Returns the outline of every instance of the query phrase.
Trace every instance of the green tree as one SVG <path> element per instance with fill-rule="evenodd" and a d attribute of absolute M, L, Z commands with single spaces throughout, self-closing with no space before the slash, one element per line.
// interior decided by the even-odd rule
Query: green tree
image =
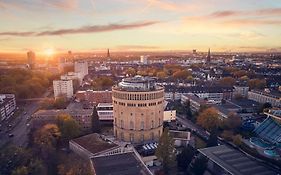
<path fill-rule="evenodd" d="M 61 133 L 62 140 L 63 139 L 67 141 L 76 137 L 80 135 L 80 128 L 79 124 L 69 115 L 67 114 L 62 114 L 57 117 L 58 121 L 58 126 Z"/>
<path fill-rule="evenodd" d="M 94 106 L 92 118 L 92 131 L 95 133 L 100 133 L 100 124 L 99 117 L 97 111 L 96 106 Z"/>
<path fill-rule="evenodd" d="M 169 133 L 169 132 L 168 128 L 165 128 L 164 131 L 159 140 L 159 143 L 157 148 L 156 153 L 157 158 L 161 161 L 163 168 L 164 172 L 167 173 L 176 165 L 176 158 L 173 139 Z"/>
<path fill-rule="evenodd" d="M 191 163 L 189 167 L 189 172 L 190 172 L 195 175 L 203 175 L 207 167 L 207 162 L 208 162 L 207 158 L 206 158 L 202 156 L 196 156 L 196 157 Z"/>
<path fill-rule="evenodd" d="M 181 153 L 177 155 L 177 164 L 180 169 L 185 170 L 186 170 L 190 163 L 191 163 L 192 159 L 195 154 L 195 150 L 192 147 L 188 146 L 187 147 L 183 147 L 185 148 L 181 151 Z"/>

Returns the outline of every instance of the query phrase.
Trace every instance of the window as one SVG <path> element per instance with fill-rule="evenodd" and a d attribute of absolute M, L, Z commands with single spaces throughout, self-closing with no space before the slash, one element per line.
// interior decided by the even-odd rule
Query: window
<path fill-rule="evenodd" d="M 130 142 L 133 143 L 134 141 L 134 134 L 132 133 L 130 133 Z"/>
<path fill-rule="evenodd" d="M 152 132 L 150 134 L 152 142 L 154 139 L 154 133 Z"/>
<path fill-rule="evenodd" d="M 151 127 L 153 130 L 154 126 L 154 121 L 152 119 L 151 123 Z"/>
<path fill-rule="evenodd" d="M 144 140 L 144 134 L 141 134 L 141 142 L 145 141 Z"/>
<path fill-rule="evenodd" d="M 132 121 L 130 121 L 130 129 L 133 130 L 134 128 L 134 122 Z"/>
<path fill-rule="evenodd" d="M 141 130 L 144 130 L 144 121 L 142 121 L 141 124 Z"/>
<path fill-rule="evenodd" d="M 124 125 L 123 127 L 123 120 L 121 120 L 121 127 L 123 130 Z"/>
<path fill-rule="evenodd" d="M 124 141 L 124 134 L 125 133 L 121 132 L 121 140 Z"/>

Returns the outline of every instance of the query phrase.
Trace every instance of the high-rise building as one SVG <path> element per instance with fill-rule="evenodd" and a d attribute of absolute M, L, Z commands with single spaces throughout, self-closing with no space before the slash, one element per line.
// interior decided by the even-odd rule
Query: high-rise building
<path fill-rule="evenodd" d="M 197 50 L 195 49 L 193 49 L 192 52 L 193 54 L 197 54 Z"/>
<path fill-rule="evenodd" d="M 148 56 L 140 56 L 140 63 L 143 64 L 148 64 Z"/>
<path fill-rule="evenodd" d="M 107 53 L 107 58 L 110 58 L 110 52 L 108 48 Z"/>
<path fill-rule="evenodd" d="M 27 54 L 27 62 L 30 68 L 30 69 L 34 69 L 35 67 L 35 61 L 36 57 L 34 52 L 32 51 L 28 51 Z"/>
<path fill-rule="evenodd" d="M 73 94 L 73 81 L 71 80 L 64 79 L 62 80 L 55 80 L 53 81 L 54 97 L 56 98 L 61 97 L 72 98 Z"/>
<path fill-rule="evenodd" d="M 164 106 L 164 88 L 157 85 L 154 79 L 148 77 L 136 76 L 132 78 L 127 78 L 123 79 L 120 83 L 112 88 L 113 109 L 114 123 L 114 134 L 117 139 L 123 141 L 134 143 L 140 143 L 154 141 L 158 141 L 162 133 L 163 126 Z"/>
<path fill-rule="evenodd" d="M 16 108 L 16 104 L 15 95 L 13 94 L 0 94 L 0 121 L 5 120 L 7 119 L 13 115 Z"/>
<path fill-rule="evenodd" d="M 210 63 L 211 62 L 211 58 L 210 49 L 209 47 L 208 53 L 206 59 L 206 63 Z"/>
<path fill-rule="evenodd" d="M 80 72 L 83 78 L 87 75 L 88 75 L 88 62 L 86 61 L 76 61 L 74 64 L 74 72 L 80 73 L 78 72 Z"/>

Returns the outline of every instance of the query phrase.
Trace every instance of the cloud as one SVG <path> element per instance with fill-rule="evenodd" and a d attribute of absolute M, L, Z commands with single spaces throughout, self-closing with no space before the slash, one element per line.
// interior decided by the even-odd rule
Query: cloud
<path fill-rule="evenodd" d="M 263 16 L 270 16 L 275 15 L 280 16 L 281 14 L 281 8 L 265 8 L 267 9 L 262 9 L 247 11 L 235 11 L 229 10 L 217 11 L 210 14 L 205 17 L 217 18 L 221 18 L 237 16 L 256 16 L 254 17 Z"/>
<path fill-rule="evenodd" d="M 262 25 L 279 25 L 281 24 L 281 20 L 267 19 L 230 19 L 232 20 L 227 20 L 222 22 L 222 24 L 226 25 L 235 26 L 245 26 Z"/>
<path fill-rule="evenodd" d="M 78 6 L 78 1 L 76 0 L 41 0 L 42 2 L 43 3 L 56 8 L 66 10 L 72 10 L 77 8 Z"/>
<path fill-rule="evenodd" d="M 118 30 L 126 30 L 131 29 L 140 28 L 160 23 L 159 21 L 146 21 L 142 22 L 139 22 L 123 24 L 116 24 L 102 25 L 82 26 L 84 27 L 74 28 L 63 29 L 53 30 L 49 30 L 38 32 L 32 32 L 34 31 L 26 32 L 2 32 L 1 31 L 0 36 L 19 36 L 23 37 L 38 36 L 52 36 L 61 35 L 78 34 L 91 33 L 108 32 Z"/>

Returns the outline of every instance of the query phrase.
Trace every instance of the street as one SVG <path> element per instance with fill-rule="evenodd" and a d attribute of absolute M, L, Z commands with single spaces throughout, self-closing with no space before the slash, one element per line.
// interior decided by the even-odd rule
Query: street
<path fill-rule="evenodd" d="M 9 143 L 19 146 L 23 146 L 23 147 L 27 146 L 29 128 L 28 124 L 30 120 L 29 119 L 33 113 L 34 113 L 39 109 L 41 101 L 50 94 L 50 91 L 47 91 L 43 96 L 42 100 L 36 101 L 32 101 L 26 100 L 26 104 L 21 107 L 24 109 L 22 113 L 15 119 L 12 121 L 8 121 L 10 122 L 5 124 L 3 123 L 2 125 L 3 131 L 1 131 L 0 136 L 0 147 L 1 147 L 6 144 Z M 13 126 L 10 128 L 6 127 L 5 129 L 4 125 L 8 126 L 10 124 Z M 13 135 L 11 136 L 8 135 Z"/>

